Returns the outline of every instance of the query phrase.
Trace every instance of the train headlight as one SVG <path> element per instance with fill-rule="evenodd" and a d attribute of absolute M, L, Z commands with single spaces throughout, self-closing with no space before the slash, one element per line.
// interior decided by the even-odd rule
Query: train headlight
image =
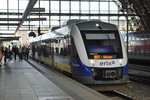
<path fill-rule="evenodd" d="M 119 63 L 122 63 L 122 60 L 119 60 Z"/>
<path fill-rule="evenodd" d="M 96 27 L 99 27 L 101 25 L 97 24 L 96 23 Z"/>
<path fill-rule="evenodd" d="M 96 25 L 97 28 L 101 29 L 101 26 L 98 22 Z"/>
<path fill-rule="evenodd" d="M 122 60 L 119 60 L 120 66 L 122 66 Z"/>
<path fill-rule="evenodd" d="M 93 64 L 95 62 L 92 60 L 90 60 L 90 63 Z"/>
<path fill-rule="evenodd" d="M 90 60 L 90 64 L 91 66 L 95 66 L 94 61 L 95 60 Z"/>
<path fill-rule="evenodd" d="M 92 68 L 91 71 L 94 72 L 94 68 Z"/>

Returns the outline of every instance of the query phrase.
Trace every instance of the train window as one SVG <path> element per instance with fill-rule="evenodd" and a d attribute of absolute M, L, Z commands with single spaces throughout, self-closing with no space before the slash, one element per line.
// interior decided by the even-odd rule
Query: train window
<path fill-rule="evenodd" d="M 115 39 L 115 35 L 113 34 L 97 34 L 87 33 L 89 34 L 85 34 L 87 40 L 94 40 L 107 39 Z"/>
<path fill-rule="evenodd" d="M 93 31 L 94 32 L 90 31 L 88 32 L 83 32 L 81 33 L 84 41 L 87 53 L 90 59 L 94 59 L 94 55 L 98 55 L 103 56 L 107 55 L 108 56 L 112 56 L 112 58 L 120 58 L 124 57 L 122 55 L 122 49 L 120 40 L 119 35 L 120 34 L 116 31 L 101 31 L 103 32 L 97 31 L 99 32 Z"/>
<path fill-rule="evenodd" d="M 57 43 L 59 41 L 55 40 L 54 39 L 53 43 Z"/>
<path fill-rule="evenodd" d="M 61 48 L 60 51 L 60 55 L 63 56 L 67 56 L 67 51 L 68 53 L 67 48 Z"/>

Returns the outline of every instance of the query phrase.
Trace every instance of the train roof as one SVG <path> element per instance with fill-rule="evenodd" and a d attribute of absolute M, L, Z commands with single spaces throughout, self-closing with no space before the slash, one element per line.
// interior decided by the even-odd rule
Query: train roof
<path fill-rule="evenodd" d="M 37 37 L 33 38 L 32 42 L 36 42 L 42 40 L 50 39 L 56 37 L 56 36 L 57 35 L 52 32 L 48 32 L 50 33 L 46 33 Z"/>
<path fill-rule="evenodd" d="M 104 22 L 103 22 L 99 20 L 90 20 L 92 21 L 81 22 L 83 23 L 78 23 L 76 24 L 80 30 L 118 30 L 118 27 L 117 29 L 116 25 Z M 89 25 L 89 23 L 90 23 L 90 24 Z"/>
<path fill-rule="evenodd" d="M 87 20 L 73 19 L 63 22 L 62 27 L 74 24 L 82 22 L 87 21 Z"/>
<path fill-rule="evenodd" d="M 33 42 L 36 42 L 40 40 L 52 39 L 57 38 L 61 38 L 61 37 L 70 35 L 71 27 L 72 25 L 76 25 L 79 29 L 79 30 L 83 31 L 82 30 L 86 31 L 84 30 L 118 30 L 116 26 L 116 25 L 104 22 L 102 22 L 99 20 L 89 20 L 91 21 L 83 20 L 72 20 L 68 21 L 68 23 L 69 25 L 59 28 L 53 31 L 49 31 L 48 33 L 41 35 L 33 39 Z M 98 25 L 100 26 L 97 26 Z"/>

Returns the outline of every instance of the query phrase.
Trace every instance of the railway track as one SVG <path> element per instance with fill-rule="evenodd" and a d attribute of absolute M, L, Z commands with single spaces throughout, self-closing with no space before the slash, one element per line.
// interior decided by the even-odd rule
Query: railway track
<path fill-rule="evenodd" d="M 136 100 L 136 99 L 127 95 L 117 91 L 101 91 L 100 93 L 109 97 L 113 99 L 111 100 Z"/>
<path fill-rule="evenodd" d="M 150 84 L 150 77 L 137 75 L 131 74 L 129 74 L 129 79 L 135 81 L 146 84 Z"/>
<path fill-rule="evenodd" d="M 129 69 L 138 70 L 148 72 L 150 72 L 150 66 L 146 65 L 148 66 L 144 65 L 140 65 L 134 64 L 129 64 Z"/>
<path fill-rule="evenodd" d="M 149 66 L 150 64 L 150 60 L 144 59 L 145 60 L 135 59 L 131 59 L 129 58 L 128 60 L 129 64 L 135 64 L 133 65 L 137 64 L 136 65 Z"/>
<path fill-rule="evenodd" d="M 129 64 L 129 76 L 130 80 L 136 81 L 142 83 L 146 84 L 150 84 L 150 69 L 149 62 L 139 61 L 138 63 L 134 62 L 137 64 L 131 63 L 133 64 Z"/>

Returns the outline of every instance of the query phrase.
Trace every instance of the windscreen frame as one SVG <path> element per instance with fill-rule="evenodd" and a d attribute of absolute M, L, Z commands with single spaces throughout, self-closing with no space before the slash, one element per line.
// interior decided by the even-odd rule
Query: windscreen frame
<path fill-rule="evenodd" d="M 88 34 L 88 33 L 99 34 L 99 33 L 114 33 L 115 37 L 116 37 L 118 44 L 119 45 L 120 52 L 108 53 L 113 55 L 116 54 L 116 56 L 118 56 L 117 58 L 114 58 L 114 59 L 120 59 L 120 58 L 123 58 L 123 50 L 122 50 L 121 39 L 120 39 L 120 36 L 118 30 L 81 30 L 80 32 L 81 32 L 81 35 L 85 46 L 86 52 L 87 53 L 89 59 L 92 59 L 89 57 L 88 50 L 87 50 L 87 40 L 86 40 L 86 37 L 85 34 Z M 104 53 L 102 55 L 107 55 L 107 53 Z M 119 53 L 119 54 L 116 53 Z M 120 54 L 120 55 L 119 54 Z M 118 55 L 119 55 L 119 56 Z"/>

